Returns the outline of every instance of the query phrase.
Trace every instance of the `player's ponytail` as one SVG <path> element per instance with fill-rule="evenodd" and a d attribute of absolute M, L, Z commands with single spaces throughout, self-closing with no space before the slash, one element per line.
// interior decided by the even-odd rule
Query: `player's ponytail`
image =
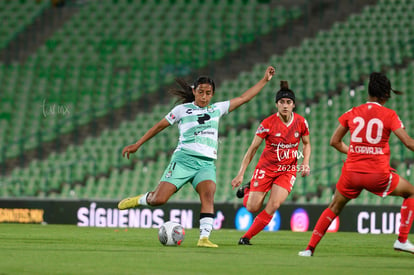
<path fill-rule="evenodd" d="M 170 89 L 169 92 L 172 95 L 178 97 L 178 98 L 177 102 L 184 103 L 193 102 L 195 99 L 194 95 L 192 91 L 192 87 L 188 84 L 187 85 L 186 81 L 180 78 L 175 78 L 176 82 L 180 87 L 181 85 L 182 90 L 176 89 Z"/>
<path fill-rule="evenodd" d="M 281 90 L 289 90 L 288 81 L 281 80 L 280 82 L 280 86 Z"/>
<path fill-rule="evenodd" d="M 371 72 L 368 88 L 368 92 L 370 96 L 378 98 L 380 100 L 385 100 L 385 101 L 391 98 L 391 91 L 396 94 L 399 95 L 403 94 L 403 92 L 392 89 L 390 80 L 389 80 L 385 74 L 377 72 L 373 72 L 372 74 Z"/>
<path fill-rule="evenodd" d="M 199 76 L 193 84 L 192 86 L 191 86 L 184 80 L 180 78 L 175 79 L 177 83 L 184 90 L 180 90 L 174 89 L 169 90 L 169 93 L 178 98 L 177 102 L 185 103 L 192 102 L 196 99 L 195 98 L 193 92 L 193 88 L 195 89 L 201 84 L 209 84 L 212 86 L 213 92 L 214 94 L 215 89 L 215 85 L 214 81 L 210 78 L 206 76 Z"/>
<path fill-rule="evenodd" d="M 288 98 L 292 100 L 295 104 L 295 95 L 293 91 L 289 89 L 288 82 L 283 80 L 281 81 L 280 82 L 280 90 L 277 92 L 275 100 L 276 104 L 281 98 Z"/>

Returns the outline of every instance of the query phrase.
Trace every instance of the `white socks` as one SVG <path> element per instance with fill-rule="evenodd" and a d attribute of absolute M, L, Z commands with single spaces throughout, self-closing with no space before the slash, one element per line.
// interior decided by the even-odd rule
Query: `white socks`
<path fill-rule="evenodd" d="M 214 219 L 210 217 L 205 217 L 200 219 L 200 239 L 204 237 L 209 237 L 213 227 L 213 221 Z"/>
<path fill-rule="evenodd" d="M 147 197 L 149 193 L 148 191 L 147 193 L 146 193 L 138 199 L 138 205 L 148 205 L 147 201 Z"/>

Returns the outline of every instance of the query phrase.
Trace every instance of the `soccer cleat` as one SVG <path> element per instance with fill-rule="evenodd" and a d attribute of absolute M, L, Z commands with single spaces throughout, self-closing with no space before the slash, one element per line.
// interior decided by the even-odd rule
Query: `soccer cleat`
<path fill-rule="evenodd" d="M 209 237 L 203 237 L 200 239 L 199 240 L 197 244 L 198 247 L 202 247 L 217 248 L 218 246 L 218 245 L 211 242 L 208 238 Z"/>
<path fill-rule="evenodd" d="M 245 237 L 243 238 L 244 237 L 240 238 L 239 242 L 237 243 L 240 245 L 253 245 L 250 243 L 250 239 L 249 239 Z"/>
<path fill-rule="evenodd" d="M 250 187 L 250 182 L 249 182 L 245 184 L 240 186 L 237 190 L 236 195 L 239 198 L 243 198 L 245 193 L 245 190 Z"/>
<path fill-rule="evenodd" d="M 411 242 L 407 240 L 405 243 L 402 243 L 397 239 L 394 244 L 394 250 L 400 251 L 407 252 L 414 254 L 414 245 L 410 243 Z"/>
<path fill-rule="evenodd" d="M 118 203 L 118 209 L 122 210 L 137 207 L 139 204 L 139 200 L 144 194 L 133 197 L 124 199 Z"/>
<path fill-rule="evenodd" d="M 309 250 L 300 251 L 298 254 L 298 256 L 308 257 L 313 256 L 313 255 L 312 251 L 308 249 Z"/>

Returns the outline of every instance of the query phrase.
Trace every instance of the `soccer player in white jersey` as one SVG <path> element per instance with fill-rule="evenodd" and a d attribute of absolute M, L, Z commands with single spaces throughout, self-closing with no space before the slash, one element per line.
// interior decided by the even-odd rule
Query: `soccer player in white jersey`
<path fill-rule="evenodd" d="M 124 157 L 136 152 L 144 143 L 169 126 L 177 123 L 180 131 L 178 144 L 169 164 L 155 190 L 144 194 L 122 200 L 117 207 L 122 210 L 144 205 L 157 206 L 165 204 L 174 193 L 187 183 L 191 183 L 194 188 L 199 195 L 201 204 L 200 217 L 200 237 L 197 245 L 203 247 L 219 247 L 208 239 L 213 228 L 214 211 L 214 196 L 216 188 L 216 172 L 215 161 L 217 157 L 219 119 L 249 101 L 258 94 L 275 73 L 275 69 L 270 65 L 266 70 L 264 77 L 241 95 L 227 101 L 210 103 L 215 91 L 214 81 L 208 77 L 199 77 L 191 86 L 181 79 L 176 82 L 184 89 L 171 91 L 173 95 L 178 96 L 182 103 L 173 108 L 168 114 L 151 128 L 134 144 L 125 147 L 121 153 Z"/>

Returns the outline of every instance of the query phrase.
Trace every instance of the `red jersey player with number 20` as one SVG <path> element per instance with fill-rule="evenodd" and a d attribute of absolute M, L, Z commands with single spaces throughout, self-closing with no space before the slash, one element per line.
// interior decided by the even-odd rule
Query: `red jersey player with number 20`
<path fill-rule="evenodd" d="M 293 112 L 295 105 L 295 97 L 294 92 L 289 89 L 287 81 L 281 81 L 281 88 L 276 95 L 276 105 L 278 112 L 263 120 L 256 132 L 255 136 L 242 161 L 238 174 L 232 181 L 233 188 L 240 186 L 242 182 L 247 167 L 250 163 L 262 141 L 265 140 L 266 145 L 255 169 L 250 183 L 240 187 L 237 193 L 239 197 L 243 197 L 243 205 L 251 212 L 256 212 L 260 210 L 263 204 L 267 192 L 271 191 L 270 196 L 265 208 L 258 214 L 250 228 L 242 237 L 239 241 L 239 245 L 251 245 L 250 239 L 264 229 L 266 225 L 270 222 L 275 212 L 286 199 L 292 189 L 296 179 L 296 171 L 301 172 L 302 176 L 306 176 L 310 174 L 309 162 L 311 150 L 308 125 L 306 120 L 301 116 Z M 299 152 L 299 144 L 302 139 L 303 145 L 303 152 Z M 298 158 L 303 158 L 302 166 L 297 165 Z"/>
<path fill-rule="evenodd" d="M 400 139 L 407 148 L 414 151 L 414 140 L 407 134 L 401 121 L 395 111 L 383 106 L 391 96 L 391 91 L 397 94 L 403 94 L 392 89 L 390 81 L 384 74 L 375 72 L 370 75 L 368 90 L 368 102 L 352 109 L 342 115 L 339 119 L 340 124 L 333 134 L 330 143 L 335 149 L 347 155 L 347 159 L 343 166 L 341 175 L 336 185 L 336 190 L 332 201 L 326 210 L 321 215 L 316 224 L 310 241 L 305 251 L 299 252 L 299 256 L 312 256 L 317 245 L 325 234 L 332 221 L 338 216 L 347 203 L 352 199 L 357 198 L 363 189 L 382 197 L 390 196 L 399 196 L 404 198 L 401 210 L 401 221 L 398 238 L 393 245 L 395 250 L 414 253 L 414 245 L 407 240 L 413 220 L 414 214 L 414 186 L 397 174 L 391 171 L 390 162 L 390 150 L 388 142 L 392 131 Z M 351 134 L 350 145 L 346 145 L 342 140 L 349 130 Z"/>

